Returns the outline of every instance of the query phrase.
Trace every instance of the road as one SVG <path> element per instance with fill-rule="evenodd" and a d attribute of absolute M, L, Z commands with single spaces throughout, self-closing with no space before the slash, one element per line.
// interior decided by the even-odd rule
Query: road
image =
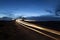
<path fill-rule="evenodd" d="M 54 30 L 55 32 L 50 31 L 50 32 L 47 32 L 41 29 L 41 30 L 37 28 L 34 28 L 34 26 L 33 27 L 22 23 L 24 21 L 16 20 L 16 21 L 11 21 L 11 22 L 6 21 L 6 22 L 0 22 L 0 40 L 59 40 L 60 37 L 59 32 L 56 31 Z M 24 23 L 26 23 L 25 21 Z M 30 24 L 29 22 L 28 24 Z M 32 23 L 31 25 L 33 25 Z M 57 32 L 56 34 L 55 32 Z M 52 33 L 51 32 L 52 32 Z M 55 33 L 55 34 L 54 33 Z"/>
<path fill-rule="evenodd" d="M 25 28 L 29 29 L 37 33 L 37 34 L 44 35 L 44 37 L 42 38 L 49 37 L 45 39 L 48 40 L 46 39 L 52 40 L 59 40 L 60 36 L 60 32 L 55 30 L 45 28 L 36 26 L 36 25 L 30 23 L 24 22 L 18 19 L 17 21 L 16 19 L 16 22 L 18 26 L 21 25 Z M 41 38 L 43 36 L 37 36 Z M 34 35 L 34 34 L 33 33 L 33 35 Z M 35 35 L 35 37 L 36 37 L 36 36 Z M 49 39 L 49 38 L 50 38 L 51 39 Z M 39 40 L 40 40 L 40 39 L 39 38 Z"/>

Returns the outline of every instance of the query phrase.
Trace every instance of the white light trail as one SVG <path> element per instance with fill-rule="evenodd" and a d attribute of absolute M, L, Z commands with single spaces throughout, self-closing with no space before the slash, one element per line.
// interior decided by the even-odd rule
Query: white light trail
<path fill-rule="evenodd" d="M 25 25 L 32 26 L 30 27 L 36 28 L 42 30 L 53 33 L 59 35 L 60 35 L 60 32 L 55 30 L 50 29 L 41 27 L 40 25 L 40 27 L 33 24 L 21 21 L 19 20 L 20 19 L 16 20 L 16 22 L 21 23 Z"/>

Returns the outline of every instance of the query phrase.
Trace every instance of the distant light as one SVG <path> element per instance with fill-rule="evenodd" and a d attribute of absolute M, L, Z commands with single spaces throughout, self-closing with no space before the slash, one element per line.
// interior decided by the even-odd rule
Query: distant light
<path fill-rule="evenodd" d="M 14 20 L 16 19 L 11 19 Z"/>

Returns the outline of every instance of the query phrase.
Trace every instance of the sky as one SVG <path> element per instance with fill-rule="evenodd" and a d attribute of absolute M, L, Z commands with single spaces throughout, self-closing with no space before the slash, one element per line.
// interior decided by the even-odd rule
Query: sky
<path fill-rule="evenodd" d="M 56 15 L 54 13 L 50 13 L 45 10 L 50 10 L 54 11 L 55 7 L 59 4 L 60 4 L 60 0 L 0 0 L 0 17 L 6 17 L 4 16 L 9 17 L 15 18 L 21 16 L 27 17 L 36 16 L 49 15 Z"/>

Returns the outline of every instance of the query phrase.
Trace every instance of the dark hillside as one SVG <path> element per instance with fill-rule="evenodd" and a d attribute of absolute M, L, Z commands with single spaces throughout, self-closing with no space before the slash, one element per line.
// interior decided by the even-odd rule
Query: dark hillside
<path fill-rule="evenodd" d="M 16 33 L 15 34 L 16 28 L 16 27 L 13 23 L 15 22 L 13 21 L 0 21 L 0 40 L 9 40 L 13 39 L 13 37 Z"/>

